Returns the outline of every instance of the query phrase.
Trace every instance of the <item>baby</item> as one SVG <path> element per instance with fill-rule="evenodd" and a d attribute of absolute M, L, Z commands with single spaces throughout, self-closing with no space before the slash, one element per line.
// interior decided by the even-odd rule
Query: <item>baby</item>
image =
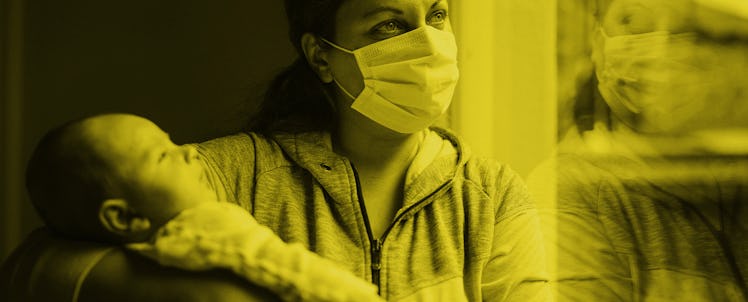
<path fill-rule="evenodd" d="M 268 288 L 287 301 L 384 301 L 377 294 L 376 287 L 297 244 L 286 244 L 269 229 L 258 224 L 247 211 L 233 204 L 218 201 L 194 147 L 190 145 L 175 145 L 166 133 L 147 119 L 128 114 L 107 114 L 74 121 L 50 131 L 37 146 L 27 168 L 26 183 L 32 203 L 49 228 L 67 237 L 121 244 L 164 265 L 191 270 L 228 269 L 254 284 Z"/>

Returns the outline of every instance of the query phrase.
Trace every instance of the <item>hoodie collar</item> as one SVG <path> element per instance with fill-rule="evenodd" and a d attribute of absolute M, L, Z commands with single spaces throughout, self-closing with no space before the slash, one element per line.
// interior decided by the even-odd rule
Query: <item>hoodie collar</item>
<path fill-rule="evenodd" d="M 336 201 L 343 202 L 352 199 L 357 193 L 351 188 L 356 188 L 355 179 L 350 161 L 346 158 L 333 152 L 331 136 L 329 132 L 305 132 L 303 133 L 276 133 L 272 137 L 289 157 L 294 162 L 311 173 L 314 177 Z M 444 148 L 432 158 L 429 162 L 420 164 L 419 171 L 406 186 L 404 192 L 404 208 L 426 197 L 455 177 L 458 170 L 463 168 L 471 156 L 469 148 L 461 143 L 461 139 L 451 131 L 442 128 L 432 127 L 431 131 L 441 137 L 443 144 L 450 144 L 452 148 Z M 422 147 L 416 157 L 425 151 Z M 449 152 L 444 150 L 454 150 Z"/>

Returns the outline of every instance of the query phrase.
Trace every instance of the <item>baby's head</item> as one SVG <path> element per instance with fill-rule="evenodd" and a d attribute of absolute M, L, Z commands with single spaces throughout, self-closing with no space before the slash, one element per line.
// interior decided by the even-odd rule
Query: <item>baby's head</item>
<path fill-rule="evenodd" d="M 147 239 L 155 229 L 177 214 L 182 210 L 216 198 L 193 146 L 188 145 L 176 146 L 160 128 L 148 120 L 137 116 L 124 114 L 107 114 L 70 122 L 47 133 L 37 146 L 27 167 L 26 184 L 31 200 L 41 217 L 50 228 L 68 236 L 91 240 L 123 242 L 141 241 Z"/>

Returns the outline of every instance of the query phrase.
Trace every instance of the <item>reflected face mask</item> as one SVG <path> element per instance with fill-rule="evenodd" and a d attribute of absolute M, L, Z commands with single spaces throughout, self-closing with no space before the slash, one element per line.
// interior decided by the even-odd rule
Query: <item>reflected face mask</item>
<path fill-rule="evenodd" d="M 346 49 L 322 38 L 322 40 L 339 50 L 353 55 L 363 76 L 364 88 L 358 96 L 351 95 L 334 77 L 335 82 L 344 93 L 354 100 L 351 108 L 379 124 L 399 133 L 414 133 L 424 129 L 434 123 L 449 107 L 459 75 L 456 58 L 457 54 L 456 42 L 452 33 L 439 30 L 429 26 L 423 26 L 415 30 L 353 50 Z"/>
<path fill-rule="evenodd" d="M 712 127 L 735 126 L 748 118 L 748 108 L 745 104 L 747 91 L 744 83 L 748 65 L 748 53 L 745 45 L 728 45 L 702 39 L 696 33 L 682 33 L 674 34 L 664 31 L 609 37 L 601 28 L 595 36 L 592 58 L 595 64 L 599 91 L 612 110 L 622 121 L 638 131 L 654 133 L 675 133 Z"/>

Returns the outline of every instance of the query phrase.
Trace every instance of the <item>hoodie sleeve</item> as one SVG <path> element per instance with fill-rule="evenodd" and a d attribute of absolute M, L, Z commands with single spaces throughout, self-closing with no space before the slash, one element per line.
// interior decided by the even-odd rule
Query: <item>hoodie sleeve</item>
<path fill-rule="evenodd" d="M 249 211 L 253 210 L 250 198 L 254 189 L 257 161 L 256 143 L 253 136 L 243 133 L 233 135 L 219 138 L 198 144 L 197 149 L 200 155 L 207 176 L 217 196 L 217 200 L 230 202 L 239 205 Z"/>
<path fill-rule="evenodd" d="M 491 247 L 491 253 L 485 266 L 481 286 L 483 301 L 550 301 L 551 297 L 540 225 L 538 214 L 531 201 L 527 189 L 519 177 L 510 169 L 503 167 L 500 171 L 493 197 L 496 208 L 496 218 L 492 229 L 493 233 Z"/>

